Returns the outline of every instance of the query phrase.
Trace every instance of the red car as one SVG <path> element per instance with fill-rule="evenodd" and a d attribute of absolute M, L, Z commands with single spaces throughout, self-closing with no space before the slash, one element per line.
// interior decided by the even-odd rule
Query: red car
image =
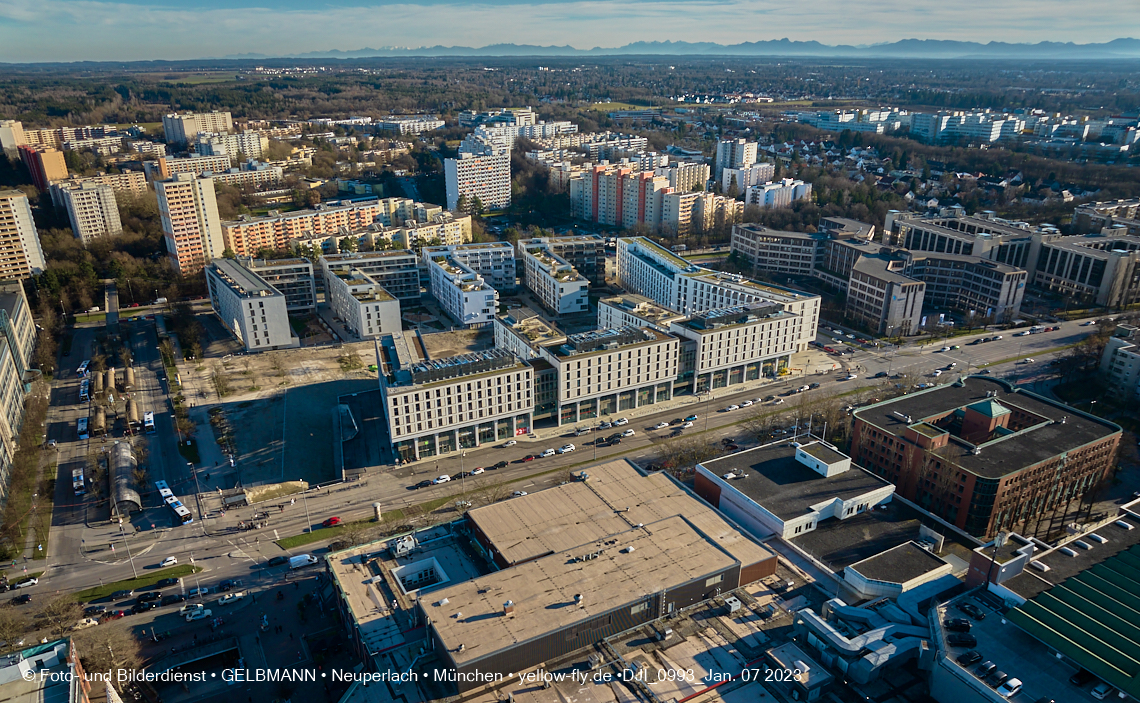
<path fill-rule="evenodd" d="M 330 517 L 323 522 L 322 526 L 326 528 L 334 526 L 341 524 L 341 519 L 338 517 Z"/>
<path fill-rule="evenodd" d="M 115 610 L 106 612 L 99 617 L 102 622 L 106 622 L 119 619 L 125 616 L 125 612 L 121 610 Z"/>
<path fill-rule="evenodd" d="M 521 461 L 526 462 L 532 461 L 536 458 L 535 457 L 534 455 L 527 455 L 521 459 Z"/>

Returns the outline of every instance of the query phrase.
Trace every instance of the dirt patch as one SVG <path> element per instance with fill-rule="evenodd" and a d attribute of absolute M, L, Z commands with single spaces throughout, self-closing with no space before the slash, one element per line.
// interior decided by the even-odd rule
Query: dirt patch
<path fill-rule="evenodd" d="M 309 484 L 305 481 L 288 481 L 288 482 L 252 487 L 246 489 L 246 495 L 248 503 L 252 505 L 256 503 L 267 501 L 299 493 L 307 489 Z"/>

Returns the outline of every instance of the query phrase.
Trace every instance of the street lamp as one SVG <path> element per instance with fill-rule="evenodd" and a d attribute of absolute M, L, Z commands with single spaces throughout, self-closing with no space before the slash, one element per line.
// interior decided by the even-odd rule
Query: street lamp
<path fill-rule="evenodd" d="M 128 555 L 134 577 L 136 580 L 138 577 L 137 570 L 133 562 L 133 556 L 130 549 L 129 542 L 123 530 L 122 522 L 119 525 L 120 529 L 120 533 L 123 538 L 123 540 L 128 552 Z"/>
<path fill-rule="evenodd" d="M 307 483 L 302 492 L 303 501 L 306 513 L 307 531 L 311 533 L 312 529 L 312 524 L 311 519 L 307 505 Z"/>

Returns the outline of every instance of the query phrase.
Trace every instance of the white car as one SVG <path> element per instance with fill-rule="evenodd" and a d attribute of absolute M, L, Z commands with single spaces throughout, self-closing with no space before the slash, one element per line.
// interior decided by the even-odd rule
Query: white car
<path fill-rule="evenodd" d="M 996 691 L 999 695 L 1005 698 L 1011 698 L 1021 691 L 1022 683 L 1018 678 L 1010 678 L 1003 683 Z"/>
<path fill-rule="evenodd" d="M 613 422 L 614 427 L 615 426 L 623 426 L 629 423 L 628 419 L 624 418 L 620 418 Z"/>
<path fill-rule="evenodd" d="M 199 603 L 200 604 L 191 604 L 183 605 L 179 610 L 179 614 L 184 616 L 194 611 L 204 609 L 204 605 Z"/>
<path fill-rule="evenodd" d="M 859 377 L 855 374 L 849 374 L 842 380 L 844 380 L 848 381 L 857 379 Z"/>
<path fill-rule="evenodd" d="M 740 404 L 741 407 L 749 407 L 754 404 L 752 400 L 746 400 L 741 403 Z"/>
<path fill-rule="evenodd" d="M 540 456 L 546 458 L 544 457 L 548 457 L 555 456 L 556 452 L 552 447 L 542 452 Z"/>
<path fill-rule="evenodd" d="M 519 490 L 512 493 L 512 497 L 522 497 L 528 495 L 528 492 Z"/>
<path fill-rule="evenodd" d="M 31 578 L 26 580 L 19 582 L 11 586 L 12 589 L 18 589 L 38 585 L 38 578 Z"/>
<path fill-rule="evenodd" d="M 848 334 L 847 333 L 846 338 L 850 339 L 854 339 L 857 337 L 853 334 Z"/>
<path fill-rule="evenodd" d="M 1021 331 L 1023 332 L 1016 333 L 1014 336 L 1019 337 L 1028 336 L 1032 333 L 1028 331 Z"/>
<path fill-rule="evenodd" d="M 511 439 L 502 445 L 502 448 L 508 448 L 516 445 L 517 441 L 513 439 Z"/>
<path fill-rule="evenodd" d="M 1026 358 L 1016 363 L 1021 364 L 1030 364 L 1035 363 L 1035 360 L 1031 358 Z"/>
<path fill-rule="evenodd" d="M 623 432 L 621 436 L 624 437 L 631 437 L 635 435 L 635 431 L 632 429 L 628 429 Z"/>
<path fill-rule="evenodd" d="M 936 370 L 932 372 L 931 376 L 935 377 L 939 377 L 943 373 L 942 370 Z"/>
<path fill-rule="evenodd" d="M 436 485 L 442 484 L 451 481 L 451 477 L 448 475 L 441 475 L 432 481 L 433 484 Z"/>
<path fill-rule="evenodd" d="M 809 391 L 812 388 L 808 385 L 804 385 L 804 386 L 799 387 L 797 392 L 801 393 Z"/>
<path fill-rule="evenodd" d="M 734 404 L 729 406 L 726 409 L 726 411 L 733 411 L 741 408 L 740 407 L 739 405 Z"/>
<path fill-rule="evenodd" d="M 682 425 L 682 429 L 689 429 L 694 427 L 694 423 L 692 422 L 687 422 Z"/>
<path fill-rule="evenodd" d="M 1090 320 L 1080 324 L 1082 325 L 1079 326 L 1091 326 L 1096 324 L 1096 320 Z"/>
<path fill-rule="evenodd" d="M 175 565 L 179 562 L 176 557 L 171 556 L 166 558 L 161 562 L 160 567 L 167 567 Z"/>
<path fill-rule="evenodd" d="M 772 403 L 772 405 L 780 405 L 784 403 L 784 400 L 781 398 L 776 398 Z"/>
<path fill-rule="evenodd" d="M 942 353 L 951 351 L 951 349 L 949 346 L 945 346 L 938 350 L 938 351 Z"/>
<path fill-rule="evenodd" d="M 208 609 L 200 608 L 190 612 L 185 615 L 186 622 L 191 622 L 206 619 L 212 617 L 212 611 Z"/>
<path fill-rule="evenodd" d="M 486 470 L 482 467 L 477 467 L 470 472 L 470 475 L 476 475 L 483 474 Z"/>
<path fill-rule="evenodd" d="M 88 617 L 80 620 L 70 629 L 75 630 L 80 630 L 99 625 L 98 619 Z"/>
<path fill-rule="evenodd" d="M 654 430 L 658 430 L 666 428 L 669 426 L 667 422 L 661 422 L 654 426 Z"/>
<path fill-rule="evenodd" d="M 573 452 L 576 448 L 574 444 L 568 444 L 561 447 L 557 450 L 559 454 L 563 454 Z"/>
<path fill-rule="evenodd" d="M 238 592 L 234 593 L 228 594 L 218 600 L 218 605 L 227 605 L 242 600 L 245 596 L 245 592 Z"/>
<path fill-rule="evenodd" d="M 946 369 L 947 370 L 952 369 L 956 367 L 956 362 L 951 362 L 945 367 Z"/>

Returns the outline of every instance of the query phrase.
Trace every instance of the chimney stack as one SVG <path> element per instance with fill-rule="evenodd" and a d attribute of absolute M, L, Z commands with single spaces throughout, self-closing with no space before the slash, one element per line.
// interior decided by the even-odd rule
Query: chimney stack
<path fill-rule="evenodd" d="M 503 612 L 505 616 L 509 617 L 513 617 L 514 613 L 514 604 L 512 600 L 509 600 L 504 603 L 503 608 Z"/>

